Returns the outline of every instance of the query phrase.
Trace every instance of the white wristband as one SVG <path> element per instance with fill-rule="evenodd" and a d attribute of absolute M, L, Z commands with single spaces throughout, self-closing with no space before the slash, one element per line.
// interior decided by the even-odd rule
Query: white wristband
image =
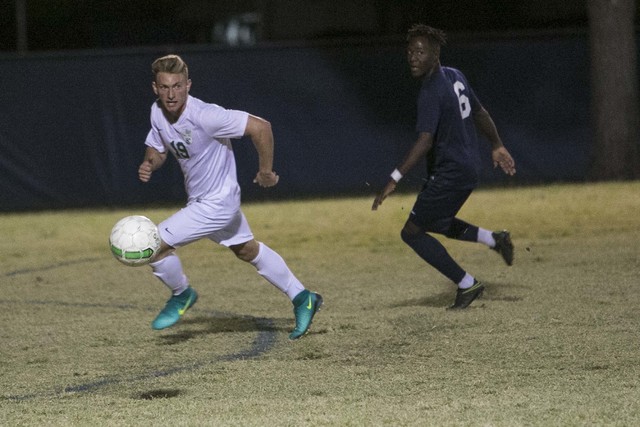
<path fill-rule="evenodd" d="M 401 180 L 403 176 L 398 169 L 396 169 L 391 173 L 390 177 L 397 183 Z"/>

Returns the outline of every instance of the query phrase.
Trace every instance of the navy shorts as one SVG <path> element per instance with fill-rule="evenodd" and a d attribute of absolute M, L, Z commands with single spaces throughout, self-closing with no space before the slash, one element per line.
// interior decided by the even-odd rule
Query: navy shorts
<path fill-rule="evenodd" d="M 417 198 L 410 215 L 409 220 L 426 231 L 444 234 L 450 229 L 453 220 L 472 192 L 473 188 L 461 189 L 453 188 L 440 180 L 436 177 L 431 176 L 423 187 Z"/>

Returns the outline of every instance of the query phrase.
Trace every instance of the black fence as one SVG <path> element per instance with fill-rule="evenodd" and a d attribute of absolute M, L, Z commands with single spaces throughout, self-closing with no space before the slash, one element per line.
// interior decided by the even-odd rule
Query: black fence
<path fill-rule="evenodd" d="M 266 192 L 252 184 L 258 160 L 250 140 L 242 139 L 234 142 L 243 199 L 321 197 L 349 194 L 373 194 L 415 139 L 415 106 L 418 84 L 409 76 L 402 40 L 371 40 L 360 43 L 285 45 L 234 49 L 191 46 L 172 50 L 163 49 L 74 52 L 0 57 L 0 82 L 4 104 L 0 118 L 0 211 L 7 211 L 182 202 L 185 198 L 180 170 L 172 159 L 147 185 L 137 181 L 137 168 L 144 153 L 144 140 L 149 128 L 149 109 L 153 100 L 150 65 L 154 58 L 170 52 L 180 53 L 189 65 L 193 86 L 190 94 L 209 102 L 261 116 L 271 121 L 276 141 L 275 170 L 281 175 L 280 185 Z M 588 40 L 585 34 L 559 36 L 453 40 L 442 51 L 442 64 L 461 69 L 496 122 L 503 139 L 517 161 L 518 175 L 507 181 L 517 183 L 584 180 L 590 153 Z M 488 147 L 483 149 L 483 185 L 506 183 L 507 179 L 492 168 Z M 402 184 L 419 187 L 425 173 L 417 167 Z"/>

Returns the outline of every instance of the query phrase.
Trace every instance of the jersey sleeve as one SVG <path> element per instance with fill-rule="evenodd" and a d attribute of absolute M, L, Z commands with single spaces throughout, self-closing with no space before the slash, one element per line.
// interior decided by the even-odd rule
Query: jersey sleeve
<path fill-rule="evenodd" d="M 156 149 L 159 153 L 164 153 L 166 150 L 161 138 L 160 133 L 158 130 L 157 119 L 158 115 L 162 114 L 159 108 L 155 102 L 151 108 L 150 116 L 151 128 L 146 138 L 145 143 L 146 146 Z"/>
<path fill-rule="evenodd" d="M 165 149 L 164 145 L 161 140 L 159 133 L 155 127 L 152 127 L 147 136 L 145 141 L 145 145 L 155 149 L 160 153 L 164 153 Z"/>
<path fill-rule="evenodd" d="M 203 128 L 208 135 L 215 138 L 227 138 L 236 139 L 242 137 L 245 132 L 248 120 L 249 114 L 243 111 L 227 109 L 214 104 L 212 104 L 200 111 L 200 122 Z"/>

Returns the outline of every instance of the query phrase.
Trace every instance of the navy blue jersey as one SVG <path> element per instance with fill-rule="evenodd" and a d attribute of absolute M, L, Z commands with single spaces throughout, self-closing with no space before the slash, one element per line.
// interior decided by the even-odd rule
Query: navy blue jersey
<path fill-rule="evenodd" d="M 427 172 L 429 176 L 435 176 L 442 184 L 460 189 L 471 189 L 477 187 L 480 165 L 479 150 L 473 117 L 473 113 L 480 108 L 480 103 L 464 76 L 459 70 L 448 67 L 439 67 L 432 75 L 424 79 L 418 98 L 416 131 L 433 134 L 433 145 L 427 154 Z"/>

